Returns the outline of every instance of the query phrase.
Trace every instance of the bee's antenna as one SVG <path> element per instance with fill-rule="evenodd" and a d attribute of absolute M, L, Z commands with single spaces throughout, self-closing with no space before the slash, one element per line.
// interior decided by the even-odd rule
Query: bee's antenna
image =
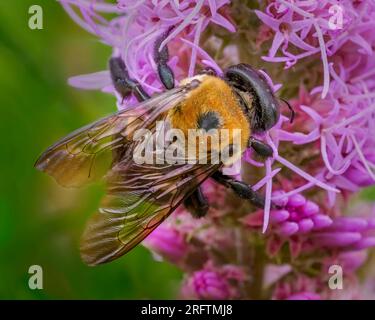
<path fill-rule="evenodd" d="M 294 110 L 288 101 L 282 98 L 278 98 L 286 104 L 291 113 L 290 119 L 290 123 L 293 123 L 295 116 L 295 112 Z"/>

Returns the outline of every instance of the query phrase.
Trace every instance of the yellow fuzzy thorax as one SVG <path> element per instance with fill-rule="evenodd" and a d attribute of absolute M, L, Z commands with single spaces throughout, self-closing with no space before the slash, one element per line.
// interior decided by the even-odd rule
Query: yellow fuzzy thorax
<path fill-rule="evenodd" d="M 186 137 L 189 129 L 198 129 L 198 121 L 200 116 L 208 112 L 215 112 L 220 118 L 220 125 L 218 129 L 228 129 L 230 144 L 233 140 L 233 129 L 240 129 L 241 139 L 240 153 L 246 149 L 250 135 L 250 124 L 248 119 L 243 112 L 231 87 L 223 80 L 217 77 L 207 75 L 203 75 L 192 79 L 198 79 L 201 83 L 196 89 L 192 90 L 184 101 L 169 111 L 168 115 L 172 127 L 183 131 Z M 183 83 L 191 82 L 192 78 L 184 79 Z"/>

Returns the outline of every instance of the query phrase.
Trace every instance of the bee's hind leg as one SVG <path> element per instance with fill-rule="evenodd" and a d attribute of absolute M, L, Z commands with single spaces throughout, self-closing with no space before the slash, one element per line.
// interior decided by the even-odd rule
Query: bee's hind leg
<path fill-rule="evenodd" d="M 255 191 L 247 184 L 241 181 L 236 180 L 230 177 L 223 174 L 219 171 L 216 171 L 211 177 L 217 182 L 234 191 L 240 198 L 245 199 L 251 202 L 255 206 L 264 209 L 265 201 L 263 197 Z"/>
<path fill-rule="evenodd" d="M 128 71 L 124 62 L 121 57 L 112 57 L 109 62 L 109 67 L 110 73 L 112 80 L 112 82 L 117 92 L 121 95 L 123 99 L 133 94 L 137 99 L 140 102 L 144 101 L 149 99 L 150 97 L 143 88 L 137 81 L 129 77 Z"/>
<path fill-rule="evenodd" d="M 170 90 L 170 89 L 174 88 L 174 84 L 175 80 L 174 74 L 172 70 L 167 63 L 169 59 L 169 51 L 166 43 L 162 48 L 161 46 L 162 42 L 166 39 L 169 34 L 171 29 L 164 33 L 155 41 L 154 48 L 154 60 L 157 65 L 157 69 L 160 80 L 166 89 Z"/>
<path fill-rule="evenodd" d="M 203 193 L 200 186 L 183 202 L 185 207 L 195 218 L 199 218 L 203 217 L 207 214 L 209 207 L 209 205 L 206 198 Z"/>

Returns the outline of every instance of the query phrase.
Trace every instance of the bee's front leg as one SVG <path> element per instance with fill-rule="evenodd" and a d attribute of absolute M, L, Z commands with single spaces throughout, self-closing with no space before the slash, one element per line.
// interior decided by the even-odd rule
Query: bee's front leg
<path fill-rule="evenodd" d="M 133 94 L 139 102 L 147 101 L 150 97 L 140 84 L 129 76 L 128 71 L 124 62 L 121 57 L 112 57 L 109 62 L 109 69 L 113 85 L 118 93 L 122 96 L 123 99 Z M 112 163 L 112 167 L 120 161 L 123 157 L 126 151 L 126 149 L 122 147 L 118 148 L 114 148 L 112 152 L 113 156 Z M 121 134 L 118 134 L 113 137 L 114 141 L 122 137 Z"/>
<path fill-rule="evenodd" d="M 143 88 L 136 80 L 132 79 L 129 75 L 125 64 L 121 57 L 112 57 L 109 62 L 109 69 L 113 84 L 117 92 L 124 98 L 128 97 L 130 94 L 134 94 L 138 101 L 141 102 L 149 99 L 150 97 Z"/>
<path fill-rule="evenodd" d="M 200 186 L 183 202 L 185 207 L 195 218 L 199 218 L 203 217 L 207 214 L 209 207 L 209 205 L 206 198 L 203 193 Z"/>
<path fill-rule="evenodd" d="M 271 147 L 267 144 L 253 137 L 250 137 L 249 142 L 249 147 L 250 147 L 259 155 L 265 158 L 272 157 L 273 155 L 273 151 Z"/>
<path fill-rule="evenodd" d="M 240 198 L 245 199 L 249 201 L 254 205 L 259 208 L 264 208 L 265 202 L 264 198 L 259 194 L 255 191 L 247 184 L 241 181 L 236 180 L 230 177 L 223 174 L 219 171 L 216 171 L 211 177 L 217 182 L 223 185 L 228 188 L 232 189 Z"/>
<path fill-rule="evenodd" d="M 169 30 L 164 33 L 155 41 L 154 48 L 154 59 L 157 65 L 158 74 L 161 81 L 164 86 L 167 90 L 174 88 L 174 84 L 175 80 L 174 74 L 172 70 L 167 63 L 169 59 L 169 53 L 168 48 L 166 44 L 161 48 L 162 42 L 166 39 L 169 34 L 171 30 Z"/>

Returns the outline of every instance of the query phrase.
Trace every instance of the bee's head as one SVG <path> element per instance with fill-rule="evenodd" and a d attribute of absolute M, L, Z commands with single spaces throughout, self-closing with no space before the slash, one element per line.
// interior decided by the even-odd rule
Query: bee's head
<path fill-rule="evenodd" d="M 258 133 L 265 132 L 274 126 L 280 117 L 279 104 L 270 86 L 264 76 L 249 65 L 245 64 L 239 64 L 229 67 L 224 74 L 224 78 L 234 89 L 245 112 L 249 118 L 251 125 L 252 132 Z"/>

